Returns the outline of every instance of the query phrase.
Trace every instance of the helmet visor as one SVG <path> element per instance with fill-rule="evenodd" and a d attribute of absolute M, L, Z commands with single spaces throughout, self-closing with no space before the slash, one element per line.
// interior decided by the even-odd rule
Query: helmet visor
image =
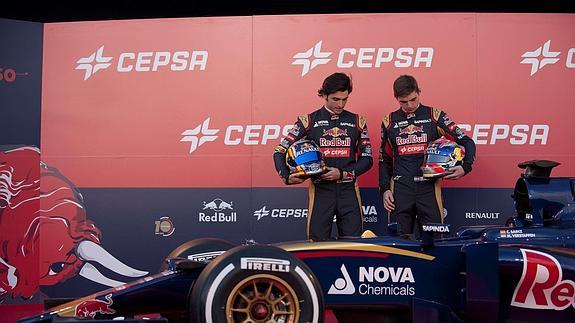
<path fill-rule="evenodd" d="M 445 155 L 435 154 L 429 154 L 428 156 L 427 154 L 427 158 L 426 162 L 429 163 L 436 163 L 440 164 L 449 162 L 450 161 L 450 157 Z"/>
<path fill-rule="evenodd" d="M 295 164 L 297 165 L 301 165 L 305 164 L 309 162 L 316 162 L 320 160 L 321 160 L 321 153 L 318 151 L 310 151 L 300 155 L 295 158 Z"/>

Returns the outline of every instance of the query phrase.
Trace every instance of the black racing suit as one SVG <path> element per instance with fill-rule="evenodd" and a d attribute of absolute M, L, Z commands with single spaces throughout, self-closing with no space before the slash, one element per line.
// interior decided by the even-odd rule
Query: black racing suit
<path fill-rule="evenodd" d="M 441 180 L 423 180 L 421 167 L 424 161 L 424 153 L 429 143 L 443 136 L 465 147 L 465 155 L 462 166 L 466 174 L 470 172 L 475 158 L 475 144 L 449 117 L 446 113 L 438 109 L 426 106 L 421 104 L 414 113 L 406 114 L 403 110 L 399 109 L 384 117 L 381 126 L 381 141 L 379 165 L 379 185 L 381 194 L 388 190 L 393 191 L 395 210 L 390 214 L 389 223 L 393 215 L 399 225 L 398 234 L 412 238 L 414 221 L 417 217 L 417 223 L 420 229 L 422 224 L 429 223 L 443 223 L 443 206 L 441 194 Z"/>
<path fill-rule="evenodd" d="M 289 133 L 275 149 L 274 158 L 275 167 L 280 177 L 287 183 L 290 172 L 286 164 L 286 151 L 295 142 L 305 137 L 315 142 L 320 147 L 326 166 L 339 168 L 341 176 L 339 181 L 310 180 L 309 193 L 309 205 L 307 223 L 307 239 L 318 241 L 329 239 L 334 215 L 336 215 L 339 237 L 352 236 L 360 236 L 363 228 L 363 214 L 359 188 L 356 182 L 356 178 L 370 169 L 373 163 L 372 156 L 372 149 L 367 130 L 366 118 L 345 110 L 340 115 L 331 113 L 323 107 L 307 115 L 300 116 Z"/>

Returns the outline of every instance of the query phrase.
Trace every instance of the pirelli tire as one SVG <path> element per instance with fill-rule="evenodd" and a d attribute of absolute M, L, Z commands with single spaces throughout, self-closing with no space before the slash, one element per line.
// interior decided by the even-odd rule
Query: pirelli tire
<path fill-rule="evenodd" d="M 323 314 L 324 308 L 322 291 L 316 278 L 306 264 L 290 253 L 277 247 L 261 245 L 248 245 L 233 248 L 207 265 L 196 281 L 192 289 L 189 300 L 189 308 L 191 321 L 200 323 L 223 322 L 247 322 L 286 323 L 307 322 L 312 323 L 323 322 Z"/>
<path fill-rule="evenodd" d="M 164 260 L 160 268 L 160 272 L 161 272 L 167 269 L 168 265 L 167 260 L 178 257 L 185 258 L 202 262 L 209 262 L 226 251 L 236 246 L 228 241 L 216 238 L 201 238 L 188 241 L 175 248 Z"/>

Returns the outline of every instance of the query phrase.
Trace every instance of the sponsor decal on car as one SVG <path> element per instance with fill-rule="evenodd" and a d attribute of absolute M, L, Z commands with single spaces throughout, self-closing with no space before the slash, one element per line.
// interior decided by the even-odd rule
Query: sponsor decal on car
<path fill-rule="evenodd" d="M 76 305 L 75 310 L 75 316 L 82 318 L 88 318 L 94 319 L 95 315 L 99 313 L 102 314 L 113 314 L 116 312 L 110 307 L 113 303 L 112 294 L 107 294 L 105 297 L 107 301 L 95 299 L 86 300 Z"/>
<path fill-rule="evenodd" d="M 242 257 L 240 260 L 241 263 L 240 266 L 241 269 L 260 271 L 287 272 L 290 272 L 290 261 L 288 260 L 269 258 L 252 258 Z"/>
<path fill-rule="evenodd" d="M 449 233 L 450 231 L 450 226 L 446 224 L 426 224 L 428 225 L 423 225 L 422 228 L 423 232 L 430 232 L 445 233 Z"/>
<path fill-rule="evenodd" d="M 219 251 L 213 251 L 189 255 L 186 257 L 190 260 L 198 262 L 208 262 L 214 259 L 225 252 L 226 251 L 223 250 Z"/>
<path fill-rule="evenodd" d="M 343 277 L 337 278 L 328 290 L 328 294 L 333 295 L 351 295 L 355 294 L 364 295 L 401 296 L 415 296 L 415 290 L 415 278 L 410 267 L 388 267 L 358 266 L 357 290 L 345 265 L 343 263 L 340 268 Z"/>
<path fill-rule="evenodd" d="M 523 257 L 523 269 L 521 277 L 515 289 L 510 306 L 533 309 L 544 309 L 563 310 L 569 307 L 575 307 L 575 283 L 571 280 L 563 280 L 563 273 L 561 265 L 555 257 L 546 253 L 527 249 L 520 249 Z"/>
<path fill-rule="evenodd" d="M 519 229 L 513 229 L 507 230 L 504 229 L 500 230 L 500 237 L 503 238 L 531 238 L 536 237 L 536 233 L 524 233 L 523 230 Z"/>

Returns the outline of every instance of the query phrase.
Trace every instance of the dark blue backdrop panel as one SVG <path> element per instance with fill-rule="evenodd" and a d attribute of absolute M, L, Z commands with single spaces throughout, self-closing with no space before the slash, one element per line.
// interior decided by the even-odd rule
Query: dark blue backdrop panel
<path fill-rule="evenodd" d="M 84 188 L 80 191 L 84 197 L 87 215 L 102 232 L 102 246 L 118 259 L 130 266 L 153 273 L 157 272 L 167 254 L 186 241 L 203 237 L 217 237 L 239 244 L 251 239 L 262 244 L 305 239 L 308 200 L 306 188 L 182 189 L 93 189 Z M 504 223 L 506 218 L 513 215 L 513 202 L 510 197 L 511 189 L 444 189 L 444 198 L 447 215 L 446 222 L 452 224 L 454 229 L 462 225 L 476 225 Z M 364 229 L 370 229 L 379 235 L 386 234 L 387 216 L 377 189 L 362 189 L 361 193 L 365 216 Z M 55 286 L 43 287 L 42 291 L 50 297 L 77 297 L 106 288 L 78 276 Z M 106 277 L 124 281 L 129 280 L 95 264 Z"/>
<path fill-rule="evenodd" d="M 40 147 L 40 117 L 42 66 L 43 24 L 37 23 L 0 19 L 0 144 L 13 145 L 26 145 Z"/>

